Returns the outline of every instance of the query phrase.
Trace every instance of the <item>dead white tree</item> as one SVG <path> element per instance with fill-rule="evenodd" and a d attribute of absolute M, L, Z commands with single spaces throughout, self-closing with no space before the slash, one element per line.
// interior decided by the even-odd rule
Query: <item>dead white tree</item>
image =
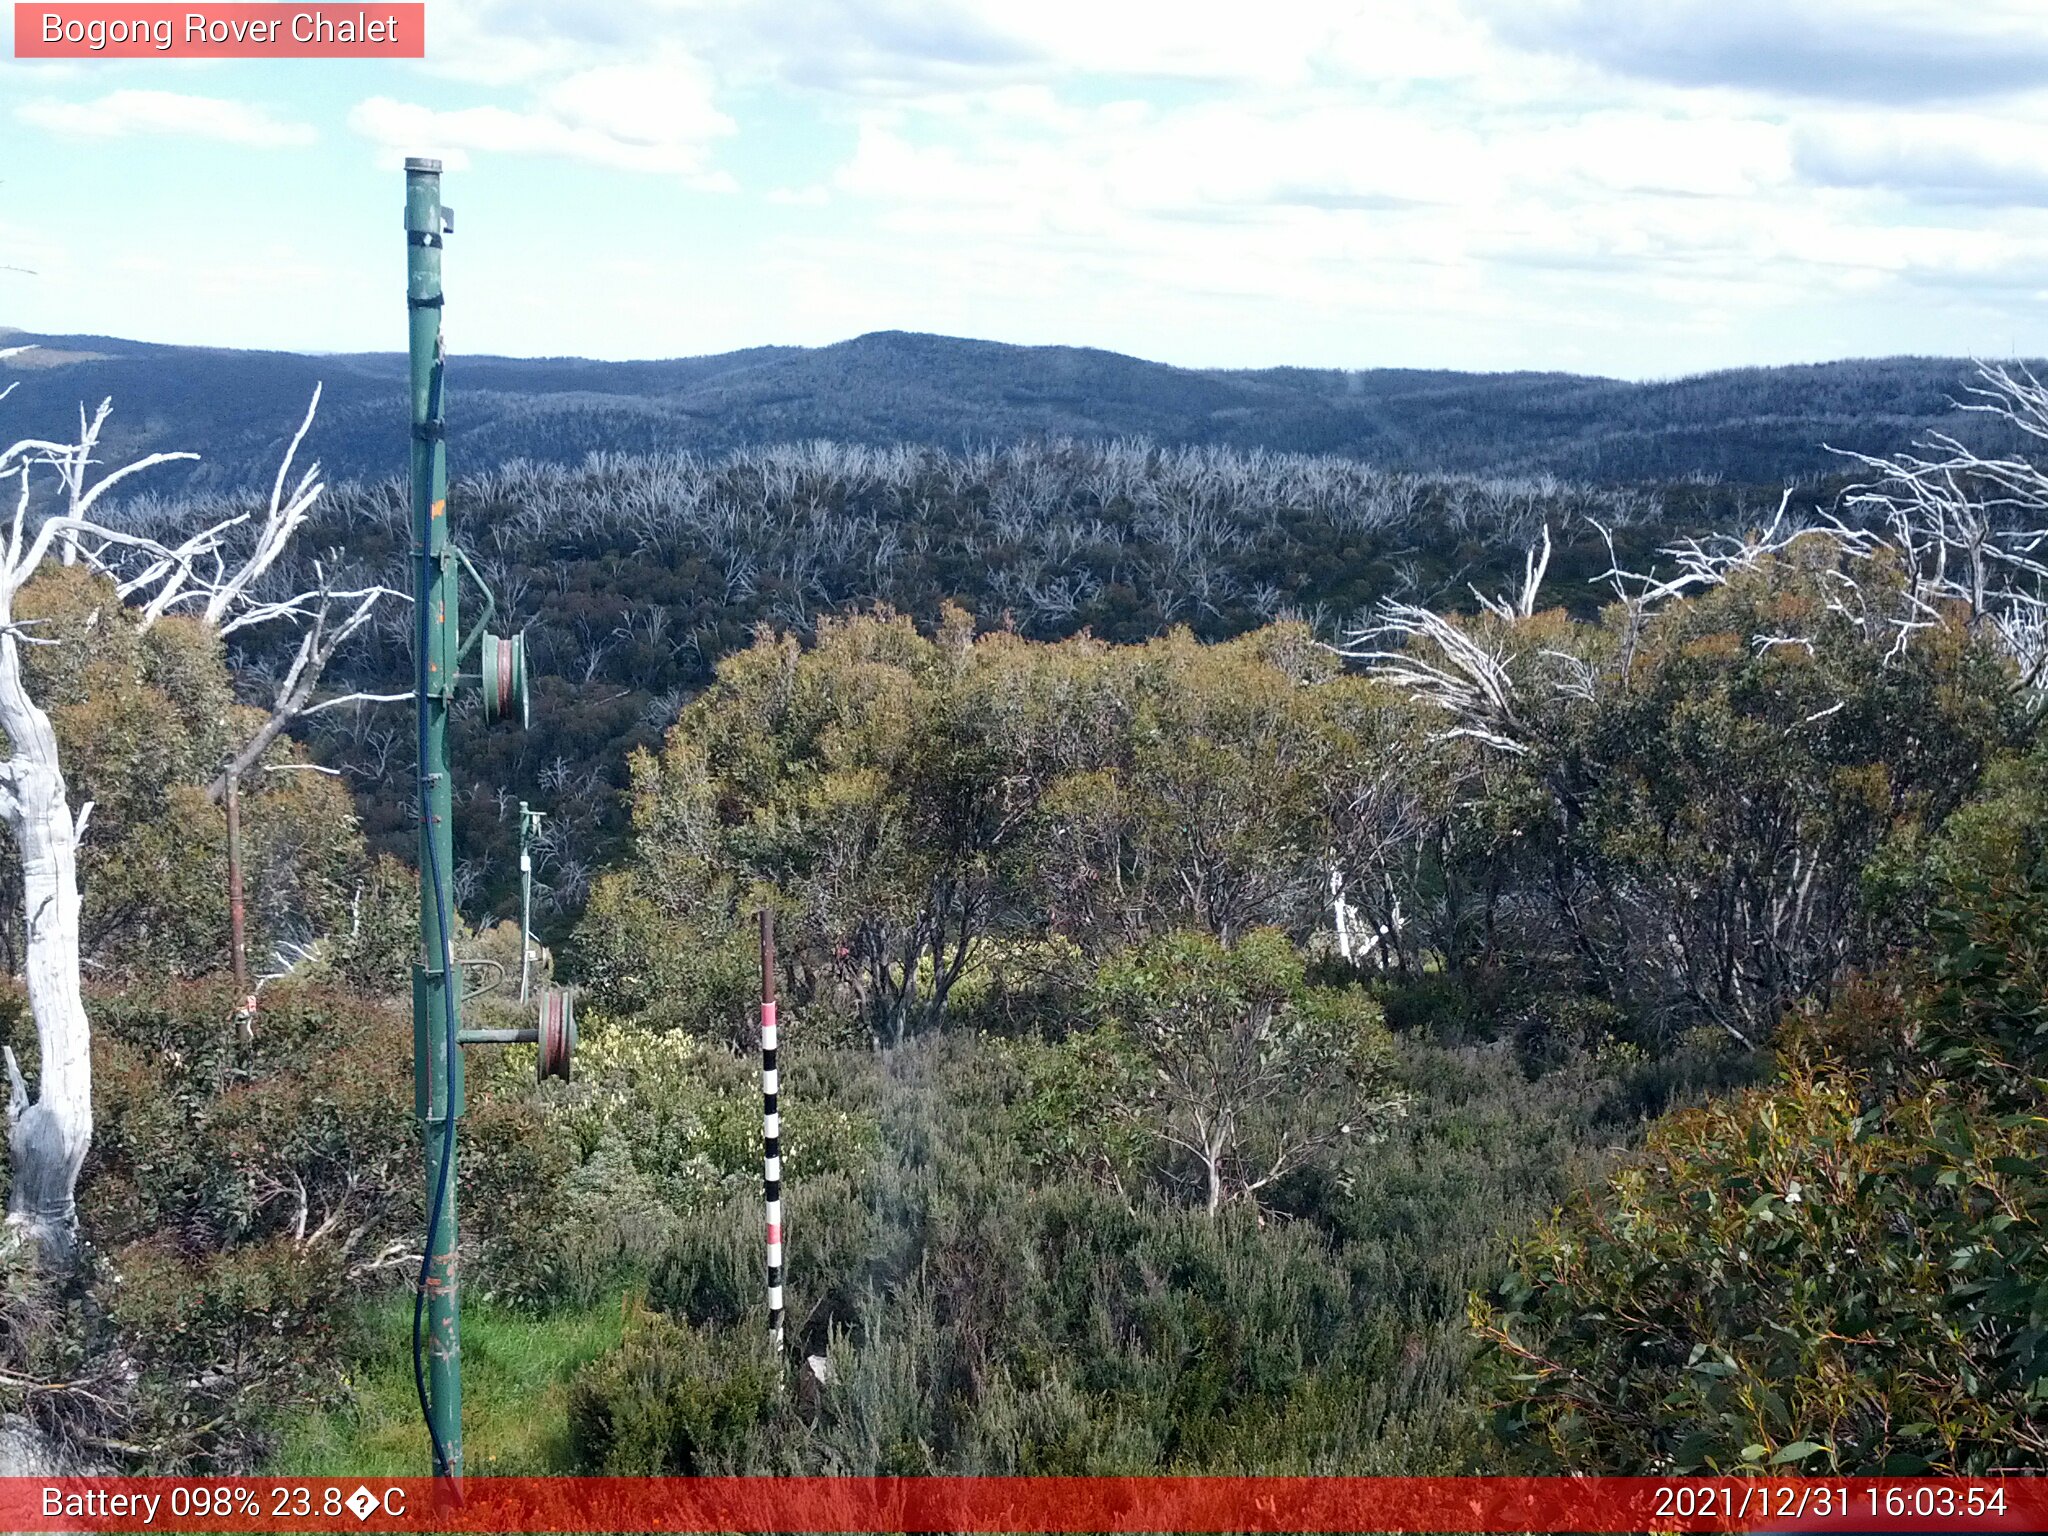
<path fill-rule="evenodd" d="M 129 537 L 94 525 L 85 515 L 112 485 L 155 464 L 195 455 L 154 454 L 88 483 L 91 448 L 106 417 L 105 407 L 71 445 L 26 438 L 0 451 L 0 486 L 10 477 L 20 481 L 12 521 L 0 565 L 0 727 L 7 739 L 8 757 L 0 766 L 0 813 L 16 840 L 22 862 L 26 932 L 24 979 L 38 1034 L 39 1091 L 32 1097 L 11 1046 L 4 1054 L 10 1086 L 8 1113 L 12 1181 L 7 1222 L 60 1264 L 69 1258 L 75 1231 L 74 1186 L 92 1135 L 90 1039 L 81 986 L 79 958 L 80 897 L 75 850 L 93 806 L 71 809 L 51 719 L 31 696 L 23 673 L 21 647 L 34 640 L 14 618 L 15 597 L 55 550 L 60 560 L 75 559 L 81 535 L 109 544 Z M 65 509 L 30 528 L 31 472 L 51 469 L 65 492 Z M 168 573 L 178 569 L 178 554 L 142 540 Z"/>
<path fill-rule="evenodd" d="M 1993 633 L 2014 661 L 2020 688 L 2038 692 L 2048 685 L 2048 469 L 2026 455 L 1986 456 L 1946 433 L 1933 433 L 1903 454 L 1884 456 L 1830 449 L 1871 474 L 1840 493 L 1834 512 L 1805 525 L 1788 518 L 1789 490 L 1770 525 L 1760 532 L 1681 541 L 1660 552 L 1678 567 L 1673 575 L 1630 573 L 1614 562 L 1604 577 L 1639 616 L 1669 597 L 1718 586 L 1807 540 L 1820 540 L 1836 558 L 1824 611 L 1853 623 L 1867 642 L 1884 644 L 1887 663 L 1899 661 L 1916 635 L 1939 624 L 1944 613 L 1961 615 L 1970 628 Z M 2026 439 L 2048 446 L 2048 389 L 2024 365 L 1979 364 L 1978 379 L 1955 403 L 1960 410 L 1995 417 Z M 1760 649 L 1781 645 L 1812 648 L 1812 636 L 1759 633 L 1753 640 Z M 1867 579 L 1885 566 L 1897 569 L 1898 582 Z"/>
<path fill-rule="evenodd" d="M 1483 609 L 1508 622 L 1533 616 L 1537 597 L 1553 552 L 1550 531 L 1547 522 L 1542 526 L 1539 543 L 1531 544 L 1525 552 L 1525 567 L 1523 584 L 1518 596 L 1489 597 L 1473 585 L 1469 588 Z"/>
<path fill-rule="evenodd" d="M 1935 434 L 1915 452 L 1887 458 L 1844 452 L 1874 476 L 1842 492 L 1839 513 L 1808 523 L 1790 517 L 1792 491 L 1785 492 L 1770 524 L 1757 531 L 1680 539 L 1662 550 L 1666 571 L 1629 572 L 1614 558 L 1603 575 L 1624 612 L 1622 640 L 1608 666 L 1625 676 L 1634 661 L 1637 639 L 1653 611 L 1671 599 L 1722 585 L 1815 539 L 1833 556 L 1823 611 L 1853 623 L 1867 642 L 1882 643 L 1888 664 L 1902 658 L 1914 635 L 1939 623 L 1943 610 L 1960 610 L 1971 625 L 1993 631 L 2017 664 L 2021 687 L 2048 688 L 2048 471 L 2024 457 L 1986 458 L 1947 435 Z M 1513 647 L 1422 605 L 1388 600 L 1338 651 L 1453 717 L 1445 737 L 1467 737 L 1510 754 L 1525 754 Z M 2025 370 L 1985 365 L 1959 408 L 1995 415 L 2036 442 L 2048 443 L 2048 389 Z M 1472 589 L 1482 609 L 1506 631 L 1532 614 L 1551 551 L 1547 525 L 1527 554 L 1520 593 L 1493 597 Z M 1583 659 L 1546 649 L 1547 688 L 1590 702 L 1604 681 Z M 1813 648 L 1811 635 L 1758 633 L 1752 641 L 1760 649 L 1786 645 Z M 1865 579 L 1881 566 L 1895 566 L 1905 578 L 1897 583 Z"/>
<path fill-rule="evenodd" d="M 1603 577 L 1627 606 L 1634 628 L 1658 604 L 1673 597 L 1722 585 L 1807 541 L 1818 541 L 1833 559 L 1820 578 L 1829 586 L 1823 611 L 1852 624 L 1866 643 L 1883 646 L 1886 664 L 1897 663 L 1916 636 L 1953 614 L 1996 637 L 2016 665 L 2018 686 L 2033 693 L 2048 687 L 2048 469 L 2024 455 L 1986 456 L 1948 434 L 1934 432 L 1909 451 L 1888 457 L 1830 449 L 1871 474 L 1840 493 L 1834 512 L 1807 523 L 1789 517 L 1792 492 L 1786 492 L 1771 523 L 1759 532 L 1684 539 L 1659 552 L 1677 566 L 1673 574 L 1625 572 L 1615 560 Z M 1993 416 L 2028 440 L 2048 446 L 2048 389 L 2022 365 L 1979 364 L 1978 379 L 1955 403 L 1960 410 Z M 1760 650 L 1788 644 L 1812 650 L 1812 635 L 1757 634 L 1752 641 Z M 1900 580 L 1870 579 L 1895 568 Z"/>
<path fill-rule="evenodd" d="M 18 594 L 53 555 L 62 563 L 83 560 L 116 576 L 120 598 L 136 606 L 144 628 L 177 604 L 192 600 L 216 623 L 231 615 L 298 525 L 281 519 L 264 527 L 253 548 L 233 557 L 232 534 L 251 514 L 233 514 L 172 543 L 96 519 L 93 512 L 112 488 L 154 465 L 198 457 L 190 453 L 154 453 L 98 475 L 97 443 L 112 404 L 105 401 L 72 444 L 26 438 L 0 450 L 0 488 L 15 481 L 13 517 L 0 553 L 0 725 L 9 753 L 0 766 L 0 815 L 17 842 L 22 864 L 25 924 L 24 979 L 37 1032 L 39 1080 L 33 1095 L 12 1049 L 6 1051 L 11 1188 L 6 1226 L 36 1246 L 42 1262 L 56 1268 L 69 1262 L 76 1236 L 75 1185 L 93 1133 L 89 1025 L 81 987 L 77 850 L 93 806 L 71 807 L 51 717 L 32 696 L 22 663 L 22 646 L 40 642 L 14 615 Z M 36 518 L 38 478 L 54 478 L 62 499 Z"/>
<path fill-rule="evenodd" d="M 2048 698 L 2048 472 L 2025 454 L 1991 458 L 1940 434 L 1893 458 L 1849 454 L 1871 477 L 1845 490 L 1832 514 L 1795 515 L 1788 491 L 1767 526 L 1746 533 L 1681 539 L 1660 550 L 1659 568 L 1636 573 L 1613 557 L 1600 579 L 1612 587 L 1620 615 L 1598 645 L 1568 652 L 1531 643 L 1526 628 L 1544 561 L 1532 547 L 1519 596 L 1477 597 L 1485 614 L 1476 620 L 1452 617 L 1412 603 L 1385 602 L 1341 651 L 1446 718 L 1436 739 L 1466 738 L 1495 753 L 1548 765 L 1561 826 L 1575 826 L 1588 779 L 1556 750 L 1582 715 L 1635 678 L 1642 636 L 1670 602 L 1750 580 L 1801 594 L 1794 615 L 1746 637 L 1756 652 L 1854 646 L 1885 669 L 1899 666 L 1926 633 L 1959 621 L 2002 646 L 2014 663 L 2013 684 L 2037 710 Z M 1796 836 L 1760 845 L 1748 864 L 1723 863 L 1724 901 L 1700 900 L 1696 873 L 1672 867 L 1597 872 L 1586 909 L 1608 937 L 1596 942 L 1568 878 L 1556 897 L 1584 954 L 1613 949 L 1626 963 L 1609 974 L 1666 973 L 1674 993 L 1694 999 L 1745 1045 L 1785 999 L 1825 980 L 1845 961 L 1847 897 L 1816 895 L 1826 852 Z M 1985 367 L 1961 407 L 1997 416 L 2026 439 L 2048 445 L 2048 389 L 2023 369 Z M 1825 693 L 1785 728 L 1805 732 L 1850 707 L 1846 696 Z"/>
<path fill-rule="evenodd" d="M 1444 711 L 1454 722 L 1438 739 L 1468 738 L 1518 756 L 1527 752 L 1518 700 L 1518 685 L 1508 647 L 1428 608 L 1406 602 L 1386 601 L 1378 609 L 1378 622 L 1355 633 L 1337 654 L 1368 664 L 1372 673 Z"/>
<path fill-rule="evenodd" d="M 341 646 L 371 622 L 385 598 L 404 600 L 406 595 L 378 584 L 348 588 L 333 584 L 324 561 L 314 561 L 312 587 L 283 595 L 265 596 L 266 582 L 307 522 L 326 487 L 316 460 L 292 483 L 291 470 L 317 414 L 323 389 L 316 384 L 306 412 L 281 461 L 261 520 L 251 524 L 246 516 L 222 522 L 204 554 L 209 569 L 201 579 L 167 583 L 158 561 L 137 561 L 131 552 L 116 550 L 99 562 L 117 577 L 123 599 L 152 590 L 142 612 L 141 627 L 146 628 L 165 613 L 189 604 L 224 637 L 270 625 L 296 625 L 303 629 L 294 656 L 276 679 L 264 721 L 253 734 L 236 748 L 207 791 L 209 800 L 219 804 L 232 784 L 239 784 L 279 737 L 297 721 L 330 708 L 409 699 L 411 694 L 354 692 L 315 702 L 326 668 Z"/>
<path fill-rule="evenodd" d="M 2038 693 L 2048 681 L 2048 489 L 2048 470 L 2026 456 L 1986 457 L 1946 434 L 1931 434 L 1911 452 L 1886 458 L 1845 451 L 1842 456 L 1872 472 L 1872 479 L 1847 487 L 1839 501 L 1849 520 L 1835 519 L 1829 531 L 1848 549 L 1867 557 L 1883 552 L 1905 573 L 1904 611 L 1889 616 L 1902 650 L 1912 630 L 1928 625 L 1940 607 L 1960 608 L 1973 628 L 1990 628 L 2016 662 L 2022 687 Z M 1993 416 L 2034 443 L 2048 445 L 2048 389 L 2023 365 L 1979 364 L 1979 384 L 1966 388 L 1958 409 Z"/>
<path fill-rule="evenodd" d="M 286 602 L 252 604 L 222 627 L 222 633 L 280 619 L 305 625 L 294 657 L 278 679 L 264 721 L 234 752 L 220 774 L 207 788 L 208 799 L 217 803 L 250 772 L 279 737 L 296 722 L 327 710 L 366 703 L 383 703 L 411 699 L 410 692 L 381 693 L 356 690 L 315 702 L 327 666 L 342 645 L 372 620 L 379 603 L 386 598 L 403 599 L 405 595 L 380 585 L 348 589 L 333 587 L 323 562 L 314 562 L 315 588 Z"/>

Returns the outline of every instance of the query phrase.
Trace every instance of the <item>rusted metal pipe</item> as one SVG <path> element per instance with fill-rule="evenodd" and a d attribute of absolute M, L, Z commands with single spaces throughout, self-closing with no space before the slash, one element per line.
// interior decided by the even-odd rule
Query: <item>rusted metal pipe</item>
<path fill-rule="evenodd" d="M 540 1040 L 540 1031 L 536 1028 L 462 1028 L 458 1034 L 458 1043 L 465 1045 L 482 1045 L 533 1044 Z"/>

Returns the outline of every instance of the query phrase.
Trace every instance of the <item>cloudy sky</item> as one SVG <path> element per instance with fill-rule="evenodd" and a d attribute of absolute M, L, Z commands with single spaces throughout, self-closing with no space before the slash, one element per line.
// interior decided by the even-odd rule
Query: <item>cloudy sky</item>
<path fill-rule="evenodd" d="M 2048 5 L 2039 0 L 751 0 L 429 0 L 425 62 L 0 62 L 0 266 L 0 325 L 246 347 L 349 351 L 403 346 L 400 159 L 439 152 L 459 222 L 447 255 L 452 349 L 623 357 L 689 355 L 766 343 L 821 344 L 882 327 L 1098 346 L 1188 365 L 1542 367 L 1656 378 L 1732 365 L 1913 352 L 1991 356 L 2048 354 Z"/>

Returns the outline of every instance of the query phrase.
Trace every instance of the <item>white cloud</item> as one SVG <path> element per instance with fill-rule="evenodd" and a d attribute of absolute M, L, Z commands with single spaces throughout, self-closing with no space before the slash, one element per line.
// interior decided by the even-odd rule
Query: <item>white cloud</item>
<path fill-rule="evenodd" d="M 686 36 L 692 50 L 715 64 L 722 85 L 780 83 L 871 98 L 912 99 L 1021 83 L 1056 84 L 1096 76 L 1220 86 L 1292 86 L 1330 72 L 1358 79 L 1438 79 L 1467 74 L 1503 50 L 1485 26 L 1463 14 L 1456 0 L 1282 0 L 1257 6 L 1231 0 L 899 0 L 638 0 L 437 0 L 431 23 L 430 67 L 436 72 L 498 83 L 532 81 L 570 68 L 634 58 Z"/>
<path fill-rule="evenodd" d="M 1696 344 L 1826 312 L 1845 293 L 1979 294 L 2023 287 L 2048 255 L 2048 220 L 2033 215 L 2048 180 L 2048 141 L 2019 126 L 2047 116 L 2048 4 L 2026 0 L 1493 0 L 839 0 L 444 0 L 436 25 L 476 42 L 431 64 L 512 81 L 493 116 L 366 102 L 356 125 L 392 148 L 550 153 L 703 177 L 732 114 L 744 124 L 735 156 L 764 207 L 815 211 L 748 257 L 735 304 L 765 284 L 761 324 L 780 337 L 788 315 L 837 334 L 893 323 L 1054 341 L 1163 336 L 1186 358 L 1209 321 L 1242 335 L 1275 321 L 1274 335 L 1436 333 L 1473 347 L 1558 345 L 1573 362 L 1579 332 L 1640 354 L 1654 325 Z M 795 106 L 839 157 L 831 171 L 779 174 L 744 137 L 759 116 Z M 1998 97 L 1997 116 L 1928 110 L 1941 97 Z M 690 41 L 679 87 L 656 68 L 681 35 Z"/>
<path fill-rule="evenodd" d="M 1091 339 L 1089 324 L 1176 338 L 1177 360 L 1204 361 L 1198 312 L 1237 333 L 1313 334 L 1312 316 L 1348 336 L 1405 335 L 1409 349 L 1486 349 L 1483 327 L 1500 327 L 1493 357 L 1581 364 L 1604 348 L 1630 372 L 1668 335 L 1688 367 L 1742 359 L 1710 351 L 1731 336 L 1769 337 L 1775 324 L 1821 327 L 1856 295 L 1911 294 L 1916 305 L 2028 290 L 2048 268 L 2048 220 L 1997 221 L 1996 210 L 1917 208 L 1926 228 L 1901 236 L 1899 198 L 1912 158 L 1856 164 L 1839 152 L 1824 176 L 1818 135 L 1851 115 L 1832 105 L 1716 89 L 1674 94 L 1567 59 L 1529 58 L 1453 23 L 1415 74 L 1375 55 L 1316 62 L 1303 82 L 1261 65 L 1231 87 L 1080 106 L 1062 80 L 972 90 L 937 86 L 854 107 L 856 145 L 829 184 L 842 209 L 868 210 L 876 235 L 811 238 L 790 269 L 817 305 L 831 282 L 861 290 L 905 324 L 944 324 L 947 315 L 1004 314 L 1012 339 Z M 2027 132 L 1975 175 L 2017 203 L 2048 148 Z M 1904 109 L 1884 116 L 1907 145 L 1935 114 Z M 1957 116 L 1953 134 L 1987 140 L 1986 121 Z M 1882 352 L 1897 344 L 1875 336 L 1838 349 Z M 1386 356 L 1362 342 L 1353 360 Z"/>
<path fill-rule="evenodd" d="M 1784 96 L 1879 101 L 1892 104 L 2006 95 L 2048 85 L 2048 11 L 2035 0 L 1971 0 L 1964 5 L 1935 0 L 1472 0 L 1502 38 L 1518 46 L 1575 55 L 1620 74 L 1690 86 L 1735 86 Z"/>
<path fill-rule="evenodd" d="M 1590 187 L 1614 193 L 1657 193 L 1726 198 L 1750 195 L 1787 181 L 1791 174 L 1791 154 L 1787 135 L 1781 126 L 1761 119 L 1729 115 L 1684 116 L 1633 108 L 1596 111 L 1527 136 L 1507 148 L 1516 161 L 1519 180 L 1542 179 L 1545 166 L 1582 179 Z"/>
<path fill-rule="evenodd" d="M 361 101 L 349 114 L 350 128 L 375 142 L 386 160 L 407 154 L 438 154 L 455 170 L 465 166 L 468 151 L 558 156 L 626 170 L 683 176 L 706 188 L 730 186 L 730 180 L 709 169 L 711 142 L 735 131 L 733 122 L 712 103 L 709 81 L 702 70 L 686 60 L 592 67 L 569 74 L 542 89 L 525 110 L 496 106 L 441 110 L 380 96 Z"/>
<path fill-rule="evenodd" d="M 691 61 L 609 65 L 578 71 L 547 88 L 541 99 L 548 110 L 571 128 L 600 135 L 623 145 L 658 151 L 701 148 L 712 140 L 733 133 L 733 121 L 715 107 L 707 73 Z"/>
<path fill-rule="evenodd" d="M 1162 112 L 1107 106 L 1029 122 L 993 111 L 935 134 L 927 118 L 872 112 L 862 121 L 856 151 L 834 181 L 839 190 L 883 202 L 941 212 L 947 208 L 986 210 L 1021 228 L 1045 223 L 1118 225 L 1136 217 L 1262 218 L 1286 206 L 1382 208 L 1483 197 L 1499 178 L 1474 134 L 1455 127 L 1439 128 L 1387 109 L 1333 102 L 1262 114 L 1223 104 Z"/>
<path fill-rule="evenodd" d="M 427 58 L 423 67 L 433 74 L 495 86 L 513 86 L 559 76 L 597 63 L 642 60 L 663 51 L 678 36 L 695 36 L 702 28 L 697 11 L 715 11 L 729 0 L 437 0 L 429 9 Z"/>
<path fill-rule="evenodd" d="M 23 103 L 16 110 L 17 119 L 46 131 L 70 137 L 113 138 L 141 135 L 188 136 L 262 147 L 300 147 L 315 141 L 318 135 L 310 125 L 279 120 L 260 106 L 240 101 L 151 90 L 119 90 L 85 103 L 46 98 Z"/>
<path fill-rule="evenodd" d="M 672 334 L 627 318 L 624 350 L 702 350 L 707 325 L 733 343 L 828 338 L 888 325 L 1124 347 L 1184 361 L 1518 362 L 1657 372 L 1741 359 L 1735 347 L 1824 347 L 1857 352 L 1926 345 L 1947 313 L 1983 318 L 2048 278 L 2048 0 L 1338 0 L 460 0 L 435 0 L 419 90 L 383 82 L 346 120 L 385 160 L 436 152 L 453 168 L 495 156 L 504 196 L 517 196 L 521 159 L 558 158 L 718 188 L 745 182 L 714 242 L 675 242 L 675 210 L 652 208 L 639 226 L 671 265 L 688 246 L 690 302 L 671 306 L 625 250 L 613 286 L 630 316 L 676 314 Z M 80 88 L 63 81 L 28 106 L 84 134 L 147 118 L 54 100 Z M 247 141 L 279 142 L 263 112 L 227 101 Z M 519 319 L 556 349 L 578 345 L 559 320 Z"/>
<path fill-rule="evenodd" d="M 1869 114 L 1822 119 L 1801 126 L 1796 138 L 1795 159 L 1799 175 L 1816 184 L 1833 187 L 1879 189 L 1935 204 L 2048 206 L 2048 123 L 2012 115 L 1993 117 L 1954 114 Z"/>
<path fill-rule="evenodd" d="M 1179 0 L 1173 4 L 1104 4 L 1099 0 L 1037 0 L 1028 6 L 985 0 L 955 8 L 984 37 L 1004 40 L 997 58 L 1035 63 L 1046 71 L 1285 86 L 1306 80 L 1313 60 L 1339 29 L 1339 8 L 1316 4 L 1247 5 L 1241 0 Z M 857 17 L 863 9 L 858 0 L 848 2 Z"/>
<path fill-rule="evenodd" d="M 36 224 L 22 224 L 0 219 L 0 294 L 6 294 L 11 308 L 23 281 L 57 272 L 69 265 L 69 250 L 49 229 Z"/>

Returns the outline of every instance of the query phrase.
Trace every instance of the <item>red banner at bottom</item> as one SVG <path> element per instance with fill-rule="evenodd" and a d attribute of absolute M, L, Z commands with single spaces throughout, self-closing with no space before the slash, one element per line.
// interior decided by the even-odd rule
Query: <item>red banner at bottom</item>
<path fill-rule="evenodd" d="M 423 1479 L 0 1478 L 0 1531 L 163 1531 L 912 1533 L 917 1532 L 1789 1532 L 2048 1531 L 2048 1478 L 1914 1479 L 1362 1478 L 1156 1476 L 1116 1478 L 471 1478 L 455 1485 Z"/>

